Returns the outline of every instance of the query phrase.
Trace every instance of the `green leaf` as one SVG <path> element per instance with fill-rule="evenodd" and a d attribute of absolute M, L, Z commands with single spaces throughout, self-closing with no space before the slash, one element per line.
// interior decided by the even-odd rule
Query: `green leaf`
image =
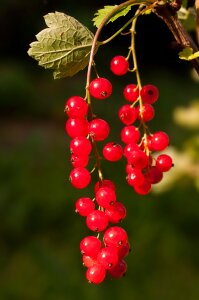
<path fill-rule="evenodd" d="M 194 59 L 199 58 L 199 51 L 198 51 L 194 53 L 193 54 L 193 49 L 189 47 L 185 48 L 179 53 L 179 58 L 184 60 L 188 60 L 189 61 Z"/>
<path fill-rule="evenodd" d="M 59 12 L 51 13 L 44 16 L 45 22 L 48 27 L 43 30 L 36 35 L 37 41 L 31 43 L 28 52 L 28 54 L 36 60 L 37 60 L 39 65 L 45 68 L 54 70 L 53 74 L 55 79 L 72 76 L 78 72 L 83 69 L 88 65 L 89 57 L 90 52 L 93 40 L 93 35 L 88 28 L 83 25 L 78 21 L 74 18 L 63 13 Z"/>
<path fill-rule="evenodd" d="M 100 9 L 95 13 L 95 17 L 93 19 L 94 25 L 98 28 L 103 20 L 112 10 L 118 6 L 119 5 L 113 5 L 111 6 L 104 6 L 104 8 Z M 108 24 L 109 22 L 113 22 L 119 18 L 119 17 L 124 16 L 131 10 L 131 6 L 133 5 L 130 5 L 120 10 L 115 14 L 111 17 L 107 23 Z"/>
<path fill-rule="evenodd" d="M 187 9 L 183 6 L 181 6 L 180 10 L 177 12 L 178 16 L 178 17 L 181 21 L 184 27 L 187 31 L 195 31 L 196 26 L 195 13 L 195 8 L 191 7 Z"/>

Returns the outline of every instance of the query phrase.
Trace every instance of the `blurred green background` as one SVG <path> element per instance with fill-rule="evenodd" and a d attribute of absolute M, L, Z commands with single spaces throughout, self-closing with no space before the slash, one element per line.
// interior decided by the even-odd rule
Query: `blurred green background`
<path fill-rule="evenodd" d="M 177 300 L 199 300 L 199 203 L 198 182 L 199 172 L 193 171 L 186 173 L 188 167 L 183 167 L 177 177 L 171 174 L 174 178 L 174 183 L 144 197 L 137 196 L 125 182 L 124 161 L 113 164 L 109 163 L 102 164 L 105 177 L 111 179 L 116 183 L 118 199 L 126 205 L 128 214 L 122 226 L 127 229 L 133 250 L 127 259 L 128 269 L 126 276 L 119 281 L 107 281 L 99 286 L 92 286 L 86 282 L 79 249 L 79 241 L 89 233 L 86 228 L 84 219 L 74 214 L 74 203 L 79 196 L 93 195 L 93 183 L 88 189 L 77 191 L 68 183 L 68 176 L 71 169 L 69 161 L 68 139 L 64 130 L 65 120 L 64 107 L 66 99 L 72 95 L 84 95 L 85 71 L 80 72 L 76 77 L 54 81 L 50 72 L 38 67 L 36 62 L 27 55 L 29 43 L 35 40 L 35 34 L 45 27 L 43 17 L 47 12 L 61 11 L 73 16 L 93 30 L 91 19 L 96 10 L 106 4 L 116 4 L 121 1 L 83 1 L 79 2 L 38 0 L 32 1 L 0 0 L 0 34 L 1 38 L 0 75 L 0 300 L 55 300 L 96 299 Z M 137 51 L 143 83 L 152 83 L 158 85 L 160 92 L 159 102 L 155 104 L 156 116 L 149 126 L 153 130 L 165 130 L 170 135 L 171 145 L 177 152 L 177 163 L 174 169 L 184 165 L 184 158 L 180 159 L 182 152 L 189 156 L 192 165 L 197 166 L 199 162 L 198 128 L 192 130 L 181 127 L 174 121 L 173 112 L 179 106 L 187 106 L 193 100 L 199 99 L 199 82 L 193 79 L 191 67 L 188 63 L 178 60 L 177 51 L 173 44 L 173 39 L 162 22 L 153 16 L 147 16 L 138 24 L 137 35 Z M 114 93 L 106 106 L 103 102 L 94 103 L 94 109 L 100 117 L 104 118 L 110 122 L 112 131 L 110 138 L 119 141 L 119 131 L 122 127 L 115 116 L 119 107 L 126 102 L 122 99 L 122 89 L 128 83 L 134 82 L 134 75 L 128 75 L 123 78 L 116 78 L 109 72 L 109 61 L 114 55 L 121 54 L 126 55 L 129 39 L 128 35 L 119 38 L 99 51 L 96 57 L 96 61 L 100 75 L 108 77 L 113 83 Z M 110 24 L 101 36 L 109 36 L 114 28 Z"/>

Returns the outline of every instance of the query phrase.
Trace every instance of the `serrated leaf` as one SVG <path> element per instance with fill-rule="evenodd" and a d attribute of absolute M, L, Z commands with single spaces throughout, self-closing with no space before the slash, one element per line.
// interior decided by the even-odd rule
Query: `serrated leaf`
<path fill-rule="evenodd" d="M 189 47 L 185 48 L 179 53 L 179 58 L 184 60 L 188 60 L 189 61 L 194 59 L 199 58 L 199 51 L 198 51 L 194 53 L 193 54 L 193 49 Z"/>
<path fill-rule="evenodd" d="M 93 40 L 93 35 L 88 28 L 83 25 L 78 21 L 74 18 L 63 13 L 59 12 L 51 13 L 44 16 L 45 22 L 48 27 L 43 30 L 36 35 L 37 41 L 31 43 L 28 52 L 30 56 L 37 60 L 39 65 L 45 68 L 54 70 L 53 74 L 55 79 L 72 76 L 78 72 L 83 69 L 88 65 L 89 57 L 90 52 Z"/>
<path fill-rule="evenodd" d="M 95 13 L 95 17 L 93 19 L 94 25 L 98 28 L 103 20 L 112 10 L 118 6 L 119 5 L 113 5 L 111 6 L 104 6 L 104 8 L 100 9 Z M 119 18 L 119 17 L 124 16 L 131 10 L 131 6 L 133 5 L 130 5 L 120 10 L 115 14 L 111 17 L 107 23 L 108 24 L 109 22 L 113 22 Z"/>

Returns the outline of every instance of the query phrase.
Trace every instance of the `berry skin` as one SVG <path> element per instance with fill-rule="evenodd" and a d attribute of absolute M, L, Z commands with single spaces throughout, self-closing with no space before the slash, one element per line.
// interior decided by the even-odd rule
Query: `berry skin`
<path fill-rule="evenodd" d="M 110 188 L 115 191 L 116 189 L 115 185 L 112 181 L 107 179 L 103 179 L 102 182 L 98 182 L 100 181 L 96 182 L 96 183 L 94 187 L 94 192 L 96 193 L 99 189 L 99 188 L 103 187 L 107 187 Z"/>
<path fill-rule="evenodd" d="M 110 207 L 116 200 L 116 196 L 115 191 L 110 188 L 106 187 L 101 187 L 96 193 L 96 201 L 98 204 L 100 206 L 104 208 L 110 208 Z"/>
<path fill-rule="evenodd" d="M 119 259 L 122 259 L 128 255 L 131 250 L 131 247 L 129 242 L 127 242 L 127 243 L 123 245 L 123 246 L 118 249 L 118 253 Z"/>
<path fill-rule="evenodd" d="M 108 269 L 108 273 L 113 277 L 116 278 L 120 278 L 125 275 L 125 274 L 127 270 L 127 265 L 125 261 L 123 260 L 119 260 L 118 264 L 114 267 L 109 270 Z"/>
<path fill-rule="evenodd" d="M 139 105 L 137 108 L 138 110 L 138 119 L 147 122 L 151 121 L 154 117 L 155 115 L 155 111 L 152 105 L 146 103 L 142 105 L 142 111 Z"/>
<path fill-rule="evenodd" d="M 70 98 L 69 98 L 66 103 L 65 110 L 68 116 L 72 118 L 86 117 L 88 109 L 88 105 L 84 99 L 82 97 L 78 96 L 74 96 Z"/>
<path fill-rule="evenodd" d="M 136 120 L 138 115 L 138 111 L 133 107 L 130 107 L 132 106 L 128 104 L 123 106 L 119 109 L 118 115 L 120 120 L 120 121 L 126 125 L 130 125 L 134 123 Z"/>
<path fill-rule="evenodd" d="M 80 250 L 82 254 L 90 256 L 92 258 L 96 258 L 99 252 L 102 247 L 102 243 L 101 242 L 97 237 L 93 236 L 88 236 L 84 238 L 83 238 L 80 243 Z"/>
<path fill-rule="evenodd" d="M 72 138 L 74 138 L 78 136 L 86 136 L 88 133 L 88 126 L 89 124 L 87 120 L 83 118 L 69 118 L 66 123 L 66 124 L 65 128 L 68 135 Z"/>
<path fill-rule="evenodd" d="M 86 219 L 86 224 L 89 229 L 95 232 L 97 232 L 104 231 L 105 229 L 108 225 L 108 216 L 102 211 L 98 210 L 94 210 L 89 214 L 88 215 Z"/>
<path fill-rule="evenodd" d="M 103 241 L 104 239 L 104 243 L 108 248 L 108 246 L 112 247 L 116 247 L 119 248 L 126 244 L 128 240 L 128 237 L 126 231 L 122 228 L 118 226 L 112 226 L 114 227 L 110 227 L 105 231 Z"/>
<path fill-rule="evenodd" d="M 112 91 L 112 85 L 108 79 L 100 77 L 95 79 L 90 83 L 89 88 L 90 94 L 95 98 L 102 100 L 107 98 L 111 95 Z"/>
<path fill-rule="evenodd" d="M 161 181 L 163 177 L 163 173 L 155 166 L 152 166 L 145 175 L 145 177 L 151 184 L 155 184 Z"/>
<path fill-rule="evenodd" d="M 125 58 L 124 56 L 115 56 L 111 61 L 110 66 L 110 70 L 116 75 L 120 76 L 124 75 L 128 72 L 129 66 L 128 62 Z"/>
<path fill-rule="evenodd" d="M 146 179 L 144 179 L 143 183 L 140 185 L 134 185 L 134 190 L 137 194 L 142 195 L 146 195 L 150 192 L 151 188 L 151 183 Z"/>
<path fill-rule="evenodd" d="M 140 150 L 139 146 L 135 143 L 132 142 L 132 143 L 127 144 L 124 149 L 124 152 L 123 153 L 126 158 L 128 158 L 128 157 L 132 151 Z"/>
<path fill-rule="evenodd" d="M 88 268 L 93 266 L 98 263 L 97 260 L 87 255 L 83 255 L 82 257 L 83 265 Z"/>
<path fill-rule="evenodd" d="M 95 207 L 94 203 L 90 198 L 86 197 L 81 197 L 83 198 L 79 198 L 76 202 L 75 204 L 76 210 L 74 210 L 82 216 L 86 216 L 95 209 Z"/>
<path fill-rule="evenodd" d="M 99 284 L 104 281 L 104 280 L 106 276 L 106 269 L 100 264 L 98 263 L 94 265 L 93 266 L 88 268 L 86 272 L 86 279 L 91 283 L 95 284 Z"/>
<path fill-rule="evenodd" d="M 117 224 L 115 223 L 117 223 L 123 220 L 126 216 L 126 209 L 124 205 L 122 203 L 118 202 L 114 202 L 109 208 L 105 210 L 105 212 L 109 219 L 109 222 Z"/>
<path fill-rule="evenodd" d="M 139 95 L 139 91 L 138 87 L 134 84 L 130 84 L 128 85 L 124 88 L 123 93 L 125 99 L 130 102 L 134 102 L 138 99 Z"/>
<path fill-rule="evenodd" d="M 152 150 L 158 151 L 162 151 L 167 148 L 167 147 L 169 143 L 169 139 L 168 135 L 164 132 L 162 131 L 160 131 L 155 133 L 151 136 L 149 145 L 150 149 L 150 150 L 154 151 Z"/>
<path fill-rule="evenodd" d="M 121 131 L 121 138 L 122 142 L 126 144 L 131 143 L 137 143 L 140 139 L 141 135 L 139 129 L 136 127 L 132 125 L 128 126 L 125 126 Z"/>
<path fill-rule="evenodd" d="M 113 162 L 117 161 L 121 159 L 123 155 L 123 149 L 121 145 L 119 144 L 113 143 L 115 142 L 110 142 L 106 144 L 103 149 L 103 154 L 106 160 Z"/>
<path fill-rule="evenodd" d="M 143 102 L 149 104 L 151 104 L 157 101 L 159 94 L 159 92 L 156 86 L 152 85 L 148 84 L 150 85 L 147 85 L 143 86 L 140 92 L 140 96 L 141 96 Z"/>
<path fill-rule="evenodd" d="M 118 261 L 118 253 L 117 248 L 113 247 L 103 247 L 99 252 L 97 257 L 97 261 L 106 269 L 110 269 L 117 265 Z"/>
<path fill-rule="evenodd" d="M 95 119 L 91 121 L 89 125 L 89 134 L 93 139 L 95 141 L 102 141 L 108 137 L 110 130 L 109 124 L 104 120 L 102 119 Z"/>
<path fill-rule="evenodd" d="M 134 168 L 130 173 L 128 173 L 127 177 L 127 181 L 129 185 L 134 187 L 135 186 L 143 184 L 144 180 L 144 176 L 141 171 L 142 170 Z"/>
<path fill-rule="evenodd" d="M 148 164 L 148 157 L 145 152 L 144 152 L 141 150 L 133 150 L 135 151 L 131 151 L 127 157 L 128 163 L 129 164 L 135 167 L 136 168 L 141 169 L 145 168 Z"/>
<path fill-rule="evenodd" d="M 71 171 L 69 179 L 71 183 L 74 187 L 78 189 L 82 189 L 88 186 L 91 180 L 91 176 L 89 171 L 86 169 L 82 167 L 77 167 L 79 168 L 75 168 Z"/>
<path fill-rule="evenodd" d="M 88 155 L 90 154 L 92 149 L 92 145 L 91 143 L 86 137 L 82 136 L 77 136 L 71 140 L 70 145 L 70 152 L 76 156 L 81 155 L 81 156 Z"/>
<path fill-rule="evenodd" d="M 158 170 L 162 172 L 166 172 L 170 170 L 173 165 L 172 159 L 169 155 L 165 154 L 162 154 L 158 156 L 156 162 L 156 166 Z"/>
<path fill-rule="evenodd" d="M 74 168 L 81 167 L 86 167 L 88 165 L 89 157 L 87 156 L 78 156 L 72 155 L 71 158 L 71 163 Z"/>

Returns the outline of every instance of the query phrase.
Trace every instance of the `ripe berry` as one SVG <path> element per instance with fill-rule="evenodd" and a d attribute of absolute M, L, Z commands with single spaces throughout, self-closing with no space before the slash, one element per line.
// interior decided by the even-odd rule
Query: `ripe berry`
<path fill-rule="evenodd" d="M 130 102 L 134 102 L 138 99 L 139 95 L 139 91 L 138 87 L 134 84 L 130 84 L 128 85 L 124 88 L 123 93 L 125 99 Z"/>
<path fill-rule="evenodd" d="M 166 149 L 169 143 L 169 139 L 168 135 L 164 132 L 162 131 L 160 131 L 155 133 L 151 136 L 150 141 L 149 147 L 150 145 L 150 150 L 161 151 L 165 149 L 165 147 Z"/>
<path fill-rule="evenodd" d="M 132 125 L 130 124 L 134 123 L 137 118 L 138 114 L 137 110 L 133 107 L 130 107 L 132 106 L 128 104 L 123 106 L 119 109 L 119 110 L 118 114 L 119 118 L 121 121 L 122 122 L 126 125 Z"/>
<path fill-rule="evenodd" d="M 86 219 L 86 224 L 89 229 L 95 232 L 97 232 L 104 231 L 105 229 L 108 225 L 108 216 L 102 211 L 98 210 L 94 210 L 89 214 L 88 215 Z"/>
<path fill-rule="evenodd" d="M 128 155 L 127 157 L 128 163 L 129 164 L 130 164 L 136 168 L 141 169 L 145 168 L 148 164 L 148 157 L 145 152 L 144 152 L 141 150 L 133 150 L 135 151 L 131 151 Z"/>
<path fill-rule="evenodd" d="M 66 123 L 66 124 L 65 128 L 68 135 L 72 138 L 79 136 L 86 136 L 88 133 L 88 124 L 89 124 L 87 120 L 83 118 L 69 118 Z"/>
<path fill-rule="evenodd" d="M 86 272 L 86 277 L 89 282 L 95 284 L 99 284 L 104 281 L 104 280 L 106 276 L 106 269 L 100 264 L 98 263 L 94 265 L 93 266 L 88 268 Z"/>
<path fill-rule="evenodd" d="M 143 102 L 150 104 L 151 104 L 157 101 L 159 94 L 159 92 L 156 86 L 152 85 L 148 84 L 150 85 L 147 85 L 143 86 L 140 92 L 140 96 L 141 96 Z"/>
<path fill-rule="evenodd" d="M 86 167 L 88 163 L 89 159 L 89 157 L 85 155 L 84 156 L 80 156 L 72 155 L 71 157 L 71 161 L 72 165 L 74 168 L 81 167 Z"/>
<path fill-rule="evenodd" d="M 77 136 L 71 140 L 70 145 L 70 152 L 75 155 L 77 156 L 79 155 L 83 156 L 84 155 L 89 155 L 91 153 L 92 147 L 91 143 L 86 137 L 82 136 Z"/>
<path fill-rule="evenodd" d="M 110 207 L 105 210 L 105 212 L 109 219 L 109 222 L 117 224 L 115 223 L 117 223 L 123 220 L 126 216 L 126 209 L 124 205 L 120 202 L 114 202 Z"/>
<path fill-rule="evenodd" d="M 89 125 L 89 135 L 94 139 L 92 140 L 98 141 L 102 141 L 108 137 L 110 129 L 109 125 L 105 120 L 101 119 L 95 119 L 91 121 Z"/>
<path fill-rule="evenodd" d="M 74 96 L 70 98 L 69 98 L 66 103 L 65 110 L 68 116 L 72 118 L 86 117 L 88 109 L 88 105 L 84 99 L 82 97 L 78 96 Z"/>
<path fill-rule="evenodd" d="M 95 98 L 102 100 L 107 98 L 111 95 L 112 91 L 112 85 L 108 79 L 100 77 L 95 79 L 90 83 L 89 88 L 90 94 Z"/>
<path fill-rule="evenodd" d="M 140 136 L 140 132 L 138 128 L 132 125 L 128 126 L 125 126 L 121 131 L 121 138 L 122 142 L 126 143 L 124 144 L 133 143 L 137 143 L 139 141 L 141 134 Z"/>
<path fill-rule="evenodd" d="M 83 255 L 82 257 L 83 265 L 88 268 L 93 266 L 98 263 L 97 260 L 87 255 Z"/>
<path fill-rule="evenodd" d="M 96 193 L 96 201 L 100 207 L 109 208 L 116 200 L 116 196 L 115 191 L 110 188 L 106 187 L 101 187 Z"/>
<path fill-rule="evenodd" d="M 127 73 L 128 72 L 129 66 L 128 62 L 124 56 L 116 56 L 111 60 L 110 67 L 111 71 L 116 75 L 121 76 Z"/>
<path fill-rule="evenodd" d="M 83 198 L 79 198 L 76 202 L 75 204 L 76 210 L 74 210 L 82 216 L 86 216 L 95 209 L 95 207 L 94 203 L 90 198 L 86 197 L 81 197 Z"/>
<path fill-rule="evenodd" d="M 140 150 L 139 146 L 135 143 L 132 142 L 132 143 L 127 144 L 124 149 L 124 153 L 123 151 L 125 157 L 128 158 L 128 157 L 132 151 Z"/>
<path fill-rule="evenodd" d="M 142 170 L 134 168 L 130 173 L 128 173 L 127 177 L 127 181 L 129 185 L 134 187 L 136 185 L 141 185 L 144 181 L 144 176 L 141 171 Z"/>
<path fill-rule="evenodd" d="M 93 236 L 88 236 L 84 238 L 83 238 L 80 243 L 80 249 L 81 253 L 89 256 L 93 258 L 96 258 L 99 252 L 102 247 L 102 243 L 101 242 L 97 237 Z"/>
<path fill-rule="evenodd" d="M 110 227 L 105 231 L 103 241 L 104 239 L 104 243 L 106 246 L 119 247 L 117 248 L 121 247 L 127 243 L 128 239 L 128 237 L 126 231 L 122 228 L 118 226 L 112 226 L 114 227 Z"/>
<path fill-rule="evenodd" d="M 118 253 L 119 259 L 122 259 L 128 255 L 131 250 L 130 244 L 128 241 L 127 243 L 123 245 L 123 246 L 118 249 Z"/>
<path fill-rule="evenodd" d="M 158 156 L 156 160 L 156 165 L 157 169 L 161 171 L 162 172 L 166 172 L 170 170 L 173 165 L 172 159 L 169 155 L 165 154 L 162 154 Z"/>
<path fill-rule="evenodd" d="M 147 172 L 145 175 L 145 177 L 151 184 L 155 184 L 161 181 L 163 177 L 163 173 L 155 166 L 152 166 Z"/>
<path fill-rule="evenodd" d="M 108 270 L 108 272 L 112 277 L 116 278 L 120 278 L 125 275 L 125 274 L 127 270 L 127 265 L 125 261 L 123 260 L 119 260 L 118 264 L 114 267 L 112 269 Z"/>
<path fill-rule="evenodd" d="M 122 146 L 113 142 L 110 142 L 106 144 L 103 149 L 103 154 L 106 160 L 114 162 L 121 159 L 123 154 L 123 150 Z"/>
<path fill-rule="evenodd" d="M 140 185 L 134 185 L 134 189 L 137 194 L 142 195 L 146 195 L 150 192 L 151 188 L 151 183 L 146 179 L 144 179 L 143 183 Z"/>
<path fill-rule="evenodd" d="M 75 188 L 80 189 L 87 187 L 91 180 L 91 176 L 89 171 L 86 169 L 82 167 L 77 167 L 79 168 L 75 168 L 71 171 L 69 179 L 71 183 Z"/>
<path fill-rule="evenodd" d="M 146 103 L 142 105 L 142 110 L 140 106 L 137 107 L 138 111 L 138 119 L 141 120 L 145 120 L 143 121 L 147 122 L 153 119 L 155 115 L 155 111 L 152 105 Z"/>
<path fill-rule="evenodd" d="M 107 187 L 110 188 L 115 191 L 116 190 L 115 185 L 112 181 L 107 179 L 103 179 L 100 183 L 99 181 L 97 182 L 96 183 L 94 187 L 94 192 L 96 193 L 99 189 L 99 188 L 103 187 Z"/>
<path fill-rule="evenodd" d="M 106 269 L 110 269 L 117 265 L 118 261 L 118 253 L 117 248 L 113 247 L 103 247 L 99 252 L 97 257 L 97 261 Z"/>

